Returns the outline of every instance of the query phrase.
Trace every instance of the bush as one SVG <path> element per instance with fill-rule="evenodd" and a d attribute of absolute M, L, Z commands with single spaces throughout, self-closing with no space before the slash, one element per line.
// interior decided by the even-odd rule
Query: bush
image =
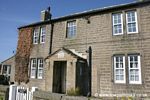
<path fill-rule="evenodd" d="M 79 96 L 80 94 L 80 90 L 77 86 L 77 88 L 73 89 L 75 88 L 72 88 L 67 91 L 67 95 L 72 96 Z"/>
<path fill-rule="evenodd" d="M 8 77 L 4 75 L 0 75 L 0 85 L 9 85 L 9 78 Z"/>
<path fill-rule="evenodd" d="M 4 100 L 5 99 L 1 96 L 0 95 L 0 100 Z"/>

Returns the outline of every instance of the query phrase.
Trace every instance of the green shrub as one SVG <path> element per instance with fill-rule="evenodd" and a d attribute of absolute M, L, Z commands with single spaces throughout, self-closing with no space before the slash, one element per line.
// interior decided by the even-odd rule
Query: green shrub
<path fill-rule="evenodd" d="M 132 97 L 128 97 L 128 100 L 134 100 L 134 98 Z"/>
<path fill-rule="evenodd" d="M 75 88 L 72 88 L 68 90 L 67 91 L 67 95 L 72 96 L 79 96 L 80 94 L 80 90 L 77 86 L 77 88 L 73 89 Z"/>
<path fill-rule="evenodd" d="M 3 96 L 0 96 L 0 100 L 4 100 Z"/>

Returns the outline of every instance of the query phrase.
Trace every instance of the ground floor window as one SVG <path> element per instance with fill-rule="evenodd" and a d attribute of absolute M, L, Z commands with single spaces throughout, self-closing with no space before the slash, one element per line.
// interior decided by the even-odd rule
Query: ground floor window
<path fill-rule="evenodd" d="M 114 56 L 114 71 L 115 83 L 125 83 L 125 57 L 120 55 L 118 56 Z"/>
<path fill-rule="evenodd" d="M 139 55 L 129 55 L 128 57 L 128 61 L 129 75 L 129 83 L 132 84 L 141 84 L 141 70 L 140 57 Z"/>
<path fill-rule="evenodd" d="M 117 83 L 126 83 L 126 80 L 130 81 L 129 82 L 129 84 L 140 84 L 142 83 L 141 79 L 142 81 L 141 76 L 141 60 L 140 55 L 135 55 L 136 54 L 132 55 L 128 55 L 127 59 L 125 61 L 125 56 L 123 55 L 118 55 L 113 57 L 114 73 L 114 82 Z M 128 77 L 125 76 L 127 75 Z"/>
<path fill-rule="evenodd" d="M 43 77 L 43 69 L 44 65 L 43 62 L 44 64 L 43 59 L 39 58 L 34 58 L 32 59 L 31 60 L 31 70 L 30 77 L 33 78 L 42 79 Z"/>

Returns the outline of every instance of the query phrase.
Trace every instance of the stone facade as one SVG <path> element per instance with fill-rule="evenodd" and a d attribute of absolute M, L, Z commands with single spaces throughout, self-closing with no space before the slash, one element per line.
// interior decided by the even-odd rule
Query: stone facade
<path fill-rule="evenodd" d="M 89 46 L 93 47 L 92 48 L 92 81 L 91 79 L 92 87 L 91 85 L 92 92 L 93 97 L 96 93 L 99 94 L 145 94 L 150 95 L 150 73 L 150 68 L 149 70 L 150 61 L 149 63 L 150 57 L 150 40 L 149 36 L 150 30 L 150 3 L 149 1 L 145 3 L 129 4 L 125 6 L 118 6 L 106 9 L 91 13 L 75 15 L 68 17 L 61 18 L 50 20 L 48 24 L 45 20 L 47 33 L 46 36 L 46 40 L 45 44 L 33 45 L 31 53 L 29 58 L 35 58 L 39 57 L 46 58 L 49 54 L 50 50 L 52 54 L 62 47 L 69 49 L 74 49 L 81 52 L 86 54 Z M 142 84 L 129 84 L 128 73 L 126 72 L 126 83 L 122 84 L 118 84 L 114 83 L 113 55 L 121 54 L 125 55 L 126 59 L 125 58 L 126 64 L 125 69 L 128 70 L 127 61 L 128 54 L 139 54 L 141 57 L 141 66 Z M 114 36 L 112 32 L 112 14 L 119 12 L 123 13 L 123 21 L 126 22 L 125 12 L 132 10 L 137 11 L 138 25 L 138 33 L 132 34 L 127 34 L 125 27 L 124 30 L 124 34 L 122 35 Z M 55 55 L 48 61 L 50 63 L 45 63 L 45 70 L 44 77 L 42 80 L 34 79 L 30 79 L 29 86 L 36 86 L 43 90 L 52 91 L 52 81 L 52 77 L 50 73 L 53 73 L 53 67 L 54 57 L 56 60 Z M 77 27 L 77 33 L 74 39 L 70 39 L 66 38 L 66 27 L 67 21 L 71 21 L 76 19 Z M 71 69 L 73 70 L 67 74 L 68 79 L 74 79 L 70 83 L 73 87 L 75 84 L 75 82 L 73 74 L 75 69 Z M 66 59 L 68 64 L 72 57 Z M 40 27 L 39 24 L 35 24 L 34 27 Z M 25 27 L 32 27 L 30 25 Z M 42 26 L 44 22 L 42 22 L 41 24 Z M 124 24 L 123 26 L 126 26 L 125 22 Z M 50 26 L 53 25 L 53 27 Z"/>
<path fill-rule="evenodd" d="M 89 46 L 91 46 L 93 51 L 92 62 L 92 96 L 96 93 L 101 94 L 106 94 L 133 93 L 142 94 L 146 93 L 149 94 L 149 80 L 148 82 L 149 78 L 148 79 L 149 73 L 148 67 L 149 65 L 149 51 L 148 51 L 150 47 L 149 45 L 150 39 L 149 40 L 150 26 L 150 5 L 145 5 L 141 6 L 135 7 L 122 8 L 118 10 L 115 10 L 101 13 L 94 15 L 90 15 L 89 20 L 90 20 L 90 24 L 89 25 L 83 15 L 81 18 L 77 18 L 69 19 L 63 21 L 57 22 L 54 25 L 53 47 L 52 50 L 53 52 L 59 48 L 64 47 L 72 49 L 72 48 L 77 50 L 83 52 L 87 50 Z M 131 54 L 129 53 L 139 53 L 141 56 L 141 60 L 142 66 L 141 64 L 142 72 L 142 84 L 140 85 L 132 85 L 127 82 L 126 84 L 116 84 L 114 83 L 113 70 L 113 58 L 112 60 L 113 55 L 118 54 L 124 54 L 127 58 L 127 54 Z M 123 35 L 117 36 L 113 36 L 112 33 L 112 13 L 118 12 L 122 12 L 124 13 L 129 10 L 136 10 L 137 12 L 139 29 L 139 33 L 135 34 L 128 34 L 125 30 Z M 66 22 L 69 20 L 76 20 L 77 22 L 77 34 L 75 38 L 73 39 L 67 39 L 65 38 L 66 34 Z M 127 69 L 127 63 L 126 65 L 126 71 Z"/>
<path fill-rule="evenodd" d="M 0 74 L 6 74 L 7 73 L 8 75 L 7 71 L 6 73 L 3 72 L 5 66 L 6 67 L 10 66 L 10 72 L 9 77 L 10 77 L 9 81 L 11 82 L 15 82 L 15 81 L 14 77 L 15 78 L 14 74 L 15 76 L 15 55 L 6 60 L 1 63 L 2 64 L 1 67 L 2 65 Z M 9 70 L 8 68 L 7 70 Z"/>
<path fill-rule="evenodd" d="M 30 55 L 30 62 L 32 58 L 37 58 L 35 59 L 40 58 L 44 59 L 49 55 L 50 43 L 50 39 L 51 33 L 50 35 L 51 31 L 51 25 L 42 25 L 46 27 L 46 38 L 45 43 L 41 44 L 33 44 L 32 49 Z M 43 79 L 34 79 L 30 78 L 30 82 L 27 84 L 32 87 L 33 86 L 37 87 L 43 90 L 47 89 L 45 87 L 45 82 L 46 72 L 45 74 L 46 70 L 46 67 L 44 70 Z M 40 32 L 40 27 L 42 26 L 35 26 L 31 28 L 35 29 L 33 28 L 38 28 Z M 30 70 L 30 66 L 31 62 L 28 67 Z M 44 61 L 44 66 L 46 66 L 45 63 Z M 30 73 L 31 69 L 30 71 L 29 69 L 29 75 Z M 33 35 L 33 32 L 32 33 Z"/>

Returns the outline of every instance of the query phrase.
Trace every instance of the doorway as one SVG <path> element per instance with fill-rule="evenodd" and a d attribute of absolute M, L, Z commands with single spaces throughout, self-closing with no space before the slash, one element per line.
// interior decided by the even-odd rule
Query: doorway
<path fill-rule="evenodd" d="M 65 94 L 66 92 L 66 73 L 67 61 L 54 61 L 53 74 L 53 92 L 56 93 L 61 93 Z"/>

